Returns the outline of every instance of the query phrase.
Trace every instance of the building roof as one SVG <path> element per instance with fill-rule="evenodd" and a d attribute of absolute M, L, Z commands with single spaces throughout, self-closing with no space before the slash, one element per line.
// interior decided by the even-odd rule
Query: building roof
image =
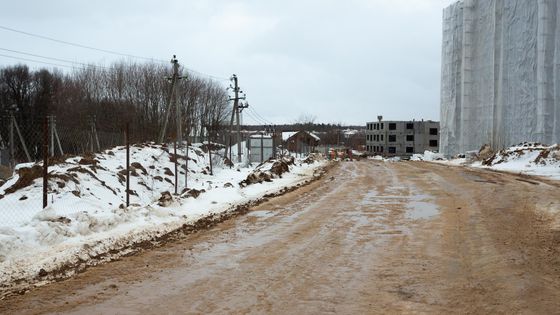
<path fill-rule="evenodd" d="M 299 132 L 302 132 L 306 133 L 313 138 L 318 141 L 320 141 L 320 138 L 316 135 L 311 132 L 305 131 L 292 131 L 288 132 L 282 132 L 282 141 L 286 141 L 290 138 L 292 137 Z"/>
<path fill-rule="evenodd" d="M 272 138 L 272 135 L 268 134 L 254 134 L 249 137 L 251 138 Z"/>

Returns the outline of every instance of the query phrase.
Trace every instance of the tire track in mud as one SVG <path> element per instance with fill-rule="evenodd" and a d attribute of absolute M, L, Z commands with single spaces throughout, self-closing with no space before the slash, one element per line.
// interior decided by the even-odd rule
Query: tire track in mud
<path fill-rule="evenodd" d="M 0 311 L 18 314 L 55 313 L 81 314 L 102 313 L 223 313 L 234 314 L 257 313 L 330 313 L 353 314 L 420 313 L 555 313 L 560 307 L 558 235 L 550 225 L 552 221 L 538 207 L 558 201 L 556 186 L 518 181 L 510 175 L 480 172 L 425 163 L 389 163 L 374 161 L 340 163 L 320 180 L 287 194 L 276 197 L 251 208 L 245 215 L 229 219 L 206 230 L 169 242 L 164 246 L 93 269 L 72 279 L 51 285 L 5 302 L 12 304 L 0 306 Z"/>

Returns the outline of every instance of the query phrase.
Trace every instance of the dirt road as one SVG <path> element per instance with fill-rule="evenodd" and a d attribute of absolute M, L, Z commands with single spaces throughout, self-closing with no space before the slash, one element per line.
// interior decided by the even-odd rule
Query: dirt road
<path fill-rule="evenodd" d="M 321 180 L 294 192 L 264 203 L 246 215 L 228 220 L 212 229 L 188 236 L 177 242 L 89 270 L 72 279 L 49 285 L 0 302 L 0 312 L 12 314 L 59 313 L 82 314 L 143 314 L 190 313 L 259 314 L 266 313 L 299 314 L 476 313 L 510 314 L 514 313 L 551 314 L 560 312 L 560 220 L 552 218 L 550 210 L 560 211 L 560 188 L 558 184 L 510 175 L 423 163 L 391 163 L 365 161 L 341 163 Z"/>

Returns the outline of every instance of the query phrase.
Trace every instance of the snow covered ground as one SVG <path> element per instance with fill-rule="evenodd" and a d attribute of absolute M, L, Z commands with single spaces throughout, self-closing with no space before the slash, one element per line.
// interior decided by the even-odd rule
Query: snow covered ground
<path fill-rule="evenodd" d="M 318 161 L 310 164 L 292 160 L 269 162 L 258 167 L 259 177 L 254 181 L 240 185 L 256 168 L 242 163 L 231 168 L 225 165 L 225 160 L 214 152 L 212 176 L 209 169 L 209 156 L 205 147 L 198 145 L 189 148 L 188 171 L 186 175 L 184 151 L 175 156 L 170 148 L 153 144 L 144 144 L 131 147 L 131 207 L 124 207 L 126 186 L 124 171 L 125 147 L 119 147 L 88 157 L 72 157 L 49 167 L 49 206 L 41 211 L 42 193 L 41 164 L 23 164 L 18 166 L 14 176 L 0 187 L 0 288 L 8 288 L 16 281 L 49 280 L 49 275 L 74 264 L 83 264 L 89 261 L 102 261 L 101 257 L 113 258 L 126 253 L 131 245 L 153 239 L 209 216 L 229 211 L 240 205 L 311 179 L 326 162 Z M 179 196 L 173 196 L 175 175 L 175 158 L 178 162 Z M 270 171 L 275 167 L 289 171 L 279 176 Z M 188 190 L 184 190 L 186 176 Z"/>
<path fill-rule="evenodd" d="M 412 160 L 423 161 L 428 161 L 452 165 L 461 165 L 517 173 L 547 177 L 556 180 L 560 180 L 560 145 L 555 145 L 549 146 L 536 143 L 523 143 L 497 152 L 486 159 L 465 158 L 444 159 L 442 155 L 429 152 L 421 155 L 415 155 Z"/>

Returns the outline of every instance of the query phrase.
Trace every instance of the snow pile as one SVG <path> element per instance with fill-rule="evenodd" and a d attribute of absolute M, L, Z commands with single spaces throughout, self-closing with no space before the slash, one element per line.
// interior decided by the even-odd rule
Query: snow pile
<path fill-rule="evenodd" d="M 245 203 L 282 190 L 287 186 L 296 185 L 313 177 L 315 172 L 324 162 L 308 164 L 292 159 L 267 162 L 257 168 L 261 172 L 271 172 L 270 181 L 262 181 L 260 185 L 243 186 L 238 184 L 246 179 L 254 170 L 241 164 L 229 169 L 220 154 L 224 151 L 218 147 L 212 154 L 213 176 L 210 172 L 208 146 L 194 146 L 188 148 L 188 173 L 184 151 L 176 155 L 167 147 L 151 143 L 131 146 L 131 207 L 125 207 L 125 147 L 119 147 L 95 155 L 63 159 L 49 167 L 48 207 L 42 211 L 42 163 L 19 165 L 13 177 L 0 186 L 0 286 L 0 290 L 13 289 L 17 283 L 52 280 L 56 274 L 69 275 L 77 269 L 69 266 L 93 264 L 125 254 L 136 244 L 154 239 L 210 216 L 228 212 Z M 178 165 L 179 195 L 174 195 L 175 161 Z M 184 189 L 186 176 L 188 190 Z"/>
<path fill-rule="evenodd" d="M 117 147 L 100 154 L 69 158 L 49 166 L 48 198 L 51 208 L 61 215 L 84 211 L 90 213 L 110 208 L 116 208 L 123 205 L 126 199 L 126 172 L 125 168 L 126 152 L 125 147 Z M 178 161 L 179 185 L 184 187 L 186 162 L 184 155 L 174 155 L 168 147 L 154 144 L 141 144 L 130 147 L 131 170 L 130 174 L 131 182 L 130 187 L 131 191 L 130 202 L 134 205 L 147 205 L 159 198 L 160 192 L 168 190 L 173 192 L 175 179 L 175 161 Z M 0 210 L 1 225 L 9 222 L 12 226 L 28 222 L 41 210 L 42 198 L 42 163 L 36 164 L 19 164 L 13 177 L 0 187 Z M 188 176 L 192 179 L 188 186 L 205 188 L 205 179 L 209 177 L 208 156 L 200 147 L 189 147 Z"/>
<path fill-rule="evenodd" d="M 247 176 L 244 180 L 239 183 L 240 186 L 245 187 L 253 184 L 265 182 L 271 182 L 273 178 L 282 178 L 282 174 L 289 172 L 290 166 L 295 164 L 295 158 L 292 156 L 288 156 L 277 160 L 273 159 L 268 160 L 264 162 L 259 165 L 251 172 Z"/>
<path fill-rule="evenodd" d="M 352 156 L 357 157 L 363 158 L 367 156 L 367 152 L 363 151 L 354 150 L 350 151 L 352 152 Z"/>
<path fill-rule="evenodd" d="M 458 155 L 454 158 L 448 160 L 444 159 L 442 155 L 428 152 L 422 155 L 414 155 L 411 160 L 416 161 L 427 161 L 449 165 L 466 166 L 491 169 L 495 170 L 542 176 L 560 180 L 560 145 L 555 145 L 549 146 L 538 143 L 526 142 L 494 153 L 488 145 L 484 145 L 477 153 L 476 151 Z"/>
<path fill-rule="evenodd" d="M 413 155 L 410 160 L 413 161 L 439 161 L 444 160 L 444 155 L 440 153 L 436 153 L 427 150 L 423 153 L 425 154 L 413 154 Z"/>
<path fill-rule="evenodd" d="M 547 146 L 537 143 L 523 143 L 500 151 L 488 158 L 473 164 L 473 166 L 486 167 L 503 171 L 518 172 L 535 175 L 545 176 L 560 179 L 560 145 Z"/>

